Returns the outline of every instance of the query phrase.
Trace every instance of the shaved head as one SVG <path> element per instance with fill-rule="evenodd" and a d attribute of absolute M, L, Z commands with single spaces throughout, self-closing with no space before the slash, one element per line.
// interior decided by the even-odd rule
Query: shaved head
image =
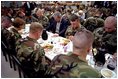
<path fill-rule="evenodd" d="M 43 30 L 43 28 L 42 24 L 41 24 L 37 22 L 32 22 L 30 26 L 30 31 L 31 33 L 35 33 L 35 32 Z"/>
<path fill-rule="evenodd" d="M 113 16 L 108 16 L 110 17 L 107 17 L 104 23 L 104 27 L 106 32 L 110 32 L 114 31 L 117 25 L 117 18 Z"/>
<path fill-rule="evenodd" d="M 85 29 L 80 30 L 82 31 L 76 32 L 75 36 L 74 34 L 73 43 L 73 49 L 78 50 L 83 50 L 90 49 L 92 45 L 94 37 L 92 33 L 92 32 L 89 31 Z"/>

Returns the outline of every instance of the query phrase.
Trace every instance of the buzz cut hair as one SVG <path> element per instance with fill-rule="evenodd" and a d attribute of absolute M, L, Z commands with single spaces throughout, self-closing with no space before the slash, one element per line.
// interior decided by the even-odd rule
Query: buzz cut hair
<path fill-rule="evenodd" d="M 40 30 L 40 31 L 44 29 L 43 28 L 42 24 L 41 24 L 37 22 L 32 22 L 30 26 L 30 32 L 33 33 L 34 33 Z"/>
<path fill-rule="evenodd" d="M 73 43 L 74 48 L 75 47 L 82 48 L 86 48 L 87 46 L 87 48 L 92 46 L 94 39 L 94 37 L 93 33 L 86 29 L 82 29 L 82 30 L 75 33 Z M 78 41 L 79 41 L 79 42 L 78 43 Z"/>

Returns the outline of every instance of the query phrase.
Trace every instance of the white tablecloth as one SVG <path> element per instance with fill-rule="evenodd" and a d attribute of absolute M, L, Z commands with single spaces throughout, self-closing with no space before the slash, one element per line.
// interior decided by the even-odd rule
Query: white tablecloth
<path fill-rule="evenodd" d="M 59 36 L 57 37 L 53 37 L 54 34 L 49 32 L 47 32 L 48 34 L 48 38 L 45 42 L 45 40 L 41 40 L 43 39 L 41 38 L 37 40 L 39 44 L 41 44 L 42 47 L 44 44 L 52 44 L 53 46 L 53 48 L 48 51 L 45 51 L 45 55 L 48 59 L 53 60 L 54 57 L 60 54 L 68 54 L 68 53 L 73 51 L 73 47 L 72 49 L 73 45 L 71 40 L 67 45 L 63 45 L 61 44 L 63 39 L 66 39 L 64 38 Z M 95 62 L 93 61 L 93 57 L 91 53 L 87 55 L 86 60 L 87 60 L 89 65 L 96 69 L 98 68 L 96 67 L 95 66 Z M 28 36 L 29 28 L 29 24 L 28 24 L 25 29 L 25 34 L 22 34 L 22 36 L 23 38 L 27 36 Z M 106 61 L 108 57 L 113 57 L 109 54 L 107 54 L 105 55 Z M 107 68 L 107 63 L 105 63 L 105 64 L 100 70 L 104 68 Z M 115 70 L 113 70 L 116 74 L 117 72 L 117 68 L 116 66 Z"/>

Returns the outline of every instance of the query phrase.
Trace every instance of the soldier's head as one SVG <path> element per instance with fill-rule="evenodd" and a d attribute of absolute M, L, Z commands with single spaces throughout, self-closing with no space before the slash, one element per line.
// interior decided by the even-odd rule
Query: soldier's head
<path fill-rule="evenodd" d="M 10 18 L 6 16 L 2 16 L 1 19 L 1 23 L 2 27 L 7 28 L 11 26 L 12 24 L 12 22 Z"/>
<path fill-rule="evenodd" d="M 55 14 L 54 12 L 54 18 L 56 22 L 60 22 L 61 20 L 62 15 L 61 14 L 60 12 L 56 12 Z"/>
<path fill-rule="evenodd" d="M 30 32 L 29 37 L 36 39 L 36 40 L 40 38 L 41 35 L 43 30 L 43 26 L 39 23 L 37 22 L 33 22 L 32 24 L 31 22 L 30 28 Z"/>
<path fill-rule="evenodd" d="M 18 30 L 19 30 L 23 29 L 25 25 L 25 21 L 23 19 L 16 17 L 18 18 L 15 18 L 13 22 L 13 26 Z"/>
<path fill-rule="evenodd" d="M 93 32 L 89 32 L 91 31 L 85 29 L 81 29 L 78 33 L 77 31 L 74 36 L 72 42 L 73 40 L 73 53 L 77 55 L 82 56 L 85 58 L 86 58 L 86 56 L 89 52 L 91 49 L 93 43 L 94 37 L 92 33 Z"/>
<path fill-rule="evenodd" d="M 36 15 L 39 17 L 44 15 L 44 10 L 39 8 L 38 10 L 37 8 Z"/>
<path fill-rule="evenodd" d="M 70 16 L 70 20 L 72 28 L 80 27 L 80 17 L 75 14 L 73 14 Z"/>
<path fill-rule="evenodd" d="M 104 24 L 104 28 L 106 32 L 111 32 L 115 30 L 117 26 L 117 18 L 113 16 L 110 16 L 106 18 Z"/>
<path fill-rule="evenodd" d="M 97 28 L 97 19 L 93 17 L 88 17 L 90 18 L 87 18 L 83 25 L 86 29 L 91 31 L 91 32 L 95 31 L 93 30 Z"/>

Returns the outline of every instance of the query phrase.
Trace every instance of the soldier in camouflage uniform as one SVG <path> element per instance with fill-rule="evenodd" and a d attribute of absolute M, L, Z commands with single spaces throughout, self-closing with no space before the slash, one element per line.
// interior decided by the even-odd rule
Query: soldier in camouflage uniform
<path fill-rule="evenodd" d="M 101 76 L 101 74 L 96 70 L 91 67 L 87 64 L 86 57 L 91 48 L 92 44 L 94 39 L 92 33 L 89 31 L 85 29 L 83 29 L 80 31 L 75 33 L 74 37 L 73 38 L 73 52 L 70 54 L 66 55 L 62 55 L 62 54 L 55 57 L 52 62 L 51 65 L 52 68 L 54 73 L 55 77 L 68 78 L 100 78 Z"/>
<path fill-rule="evenodd" d="M 37 41 L 40 37 L 42 33 L 43 27 L 42 25 L 37 22 L 35 22 L 31 24 L 30 28 L 30 32 L 28 37 L 24 38 L 22 38 L 19 42 L 18 40 L 16 49 L 18 53 L 17 54 L 18 59 L 19 59 L 22 64 L 24 68 L 27 72 L 28 74 L 29 72 L 30 77 L 47 77 L 46 74 L 48 71 L 47 67 L 46 66 L 45 57 L 45 53 L 43 49 Z"/>
<path fill-rule="evenodd" d="M 10 27 L 11 27 L 12 22 L 10 18 L 6 16 L 2 16 L 1 21 L 1 41 L 7 46 L 9 47 L 7 48 L 11 48 L 9 44 L 9 41 L 12 34 L 6 29 Z"/>
<path fill-rule="evenodd" d="M 32 22 L 38 22 L 42 24 L 45 29 L 48 25 L 48 23 L 49 19 L 45 16 L 44 17 L 44 13 L 43 10 L 39 9 L 38 9 L 35 14 L 33 14 L 31 18 Z"/>
<path fill-rule="evenodd" d="M 65 37 L 71 40 L 76 32 L 80 30 L 80 28 L 85 28 L 83 27 L 82 27 L 80 23 L 80 19 L 77 15 L 73 14 L 72 14 L 70 18 L 71 24 L 67 29 L 65 35 L 67 36 Z"/>
<path fill-rule="evenodd" d="M 21 31 L 19 30 L 24 29 L 25 23 L 25 21 L 23 19 L 19 18 L 15 18 L 13 22 L 13 27 L 10 27 L 9 30 L 12 34 L 13 37 L 14 35 L 15 41 L 16 41 L 21 38 L 22 38 L 19 32 L 17 31 Z"/>
<path fill-rule="evenodd" d="M 8 29 L 11 34 L 9 41 L 8 39 L 9 43 L 10 46 L 12 48 L 10 49 L 13 54 L 16 55 L 15 46 L 16 48 L 16 41 L 22 38 L 19 32 L 18 31 L 24 28 L 25 24 L 25 21 L 23 19 L 19 18 L 15 18 L 13 22 L 13 26 L 9 28 Z"/>
<path fill-rule="evenodd" d="M 108 16 L 110 17 L 107 17 L 104 24 L 104 28 L 102 27 L 95 30 L 94 33 L 95 39 L 94 37 L 94 42 L 93 46 L 96 48 L 101 50 L 101 48 L 103 52 L 104 50 L 106 54 L 107 53 L 113 54 L 113 51 L 114 53 L 117 49 L 117 30 L 116 29 L 117 25 L 117 21 L 116 17 L 112 16 Z"/>
<path fill-rule="evenodd" d="M 83 25 L 86 29 L 91 31 L 92 32 L 97 28 L 105 26 L 104 25 L 104 20 L 100 18 L 94 17 L 91 17 L 87 18 Z"/>

